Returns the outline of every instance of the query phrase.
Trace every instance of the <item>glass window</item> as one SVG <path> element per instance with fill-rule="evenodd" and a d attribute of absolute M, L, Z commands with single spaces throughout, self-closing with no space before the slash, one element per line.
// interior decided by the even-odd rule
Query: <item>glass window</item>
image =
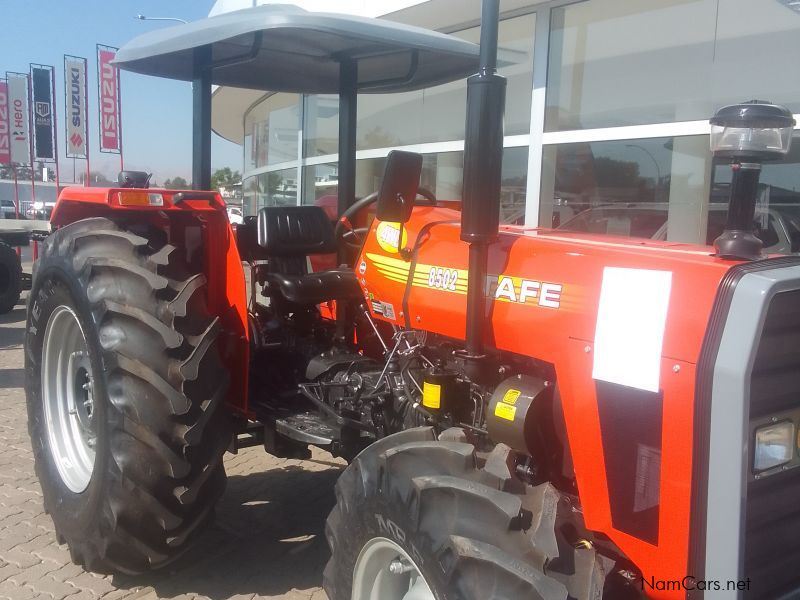
<path fill-rule="evenodd" d="M 794 113 L 800 112 L 800 96 L 796 73 L 797 58 L 800 54 L 800 13 L 796 2 L 785 0 L 725 0 L 718 3 L 713 76 L 713 110 L 720 106 L 736 103 L 755 98 L 765 99 L 788 106 Z"/>
<path fill-rule="evenodd" d="M 608 141 L 544 146 L 540 224 L 568 230 L 697 243 L 705 243 L 706 237 L 710 173 L 710 155 L 707 136 L 689 136 L 673 138 L 657 138 L 626 141 Z"/>
<path fill-rule="evenodd" d="M 289 206 L 297 204 L 297 195 L 298 191 L 297 172 L 297 168 L 292 168 L 283 170 L 260 174 L 259 176 L 259 184 L 265 196 L 266 205 L 275 206 Z"/>
<path fill-rule="evenodd" d="M 506 223 L 522 223 L 524 219 L 527 176 L 528 147 L 505 148 L 501 189 L 501 222 Z M 432 191 L 439 200 L 452 203 L 461 201 L 463 170 L 463 151 L 423 155 L 423 166 L 420 182 L 421 187 Z M 306 166 L 303 172 L 304 189 L 303 203 L 321 206 L 330 212 L 331 218 L 336 218 L 338 183 L 336 163 Z M 361 198 L 378 190 L 383 176 L 386 158 L 361 159 L 357 163 L 356 197 Z"/>
<path fill-rule="evenodd" d="M 533 13 L 501 21 L 499 25 L 499 74 L 507 78 L 507 92 L 505 114 L 505 135 L 528 134 L 530 129 L 531 99 L 533 80 L 533 47 L 536 15 Z M 456 100 L 462 108 L 466 106 L 466 82 L 460 82 L 461 96 L 452 98 L 452 103 L 442 105 L 438 111 L 438 116 L 443 116 L 454 109 Z M 480 28 L 475 28 L 452 34 L 477 44 L 480 40 Z M 461 115 L 460 133 L 459 137 L 447 139 L 462 139 L 466 112 L 462 109 Z M 438 125 L 439 120 L 430 122 Z M 435 117 L 437 111 L 430 111 Z"/>
<path fill-rule="evenodd" d="M 653 0 L 646 2 L 631 2 L 627 0 L 591 0 L 552 10 L 545 130 L 554 131 L 709 118 L 710 114 L 708 87 L 713 57 L 713 39 L 717 0 Z"/>
<path fill-rule="evenodd" d="M 243 180 L 243 212 L 244 216 L 251 216 L 257 214 L 259 204 L 258 203 L 258 184 L 257 177 L 251 177 Z"/>
<path fill-rule="evenodd" d="M 651 0 L 647 2 L 631 2 L 627 0 L 590 0 L 552 10 L 546 112 L 546 131 L 555 131 L 706 119 L 720 106 L 755 98 L 763 98 L 786 104 L 795 111 L 800 110 L 800 98 L 797 94 L 794 59 L 800 52 L 800 14 L 778 0 Z"/>
<path fill-rule="evenodd" d="M 526 198 L 528 163 L 528 147 L 516 147 L 504 149 L 501 186 L 501 210 L 500 217 L 501 223 L 524 225 Z"/>
<path fill-rule="evenodd" d="M 245 118 L 245 151 L 246 171 L 265 166 L 291 161 L 296 161 L 298 156 L 298 134 L 300 123 L 300 96 L 296 94 L 274 94 L 259 103 L 248 112 Z"/>
<path fill-rule="evenodd" d="M 311 95 L 305 97 L 304 152 L 304 157 L 314 157 L 338 153 L 338 119 L 339 101 L 337 95 Z"/>
<path fill-rule="evenodd" d="M 332 219 L 336 219 L 338 196 L 338 167 L 336 163 L 329 163 L 303 167 L 303 188 L 302 203 L 306 205 L 318 205 L 326 209 Z"/>
<path fill-rule="evenodd" d="M 463 139 L 466 115 L 466 79 L 423 90 L 398 94 L 362 94 L 358 102 L 358 149 L 370 149 Z M 530 124 L 535 13 L 501 21 L 499 29 L 500 60 L 504 62 L 499 71 L 508 81 L 505 122 L 505 135 L 529 134 Z M 480 28 L 473 28 L 452 34 L 474 42 L 479 41 Z"/>
<path fill-rule="evenodd" d="M 782 254 L 800 253 L 800 132 L 796 132 L 789 153 L 781 162 L 763 164 L 759 182 L 759 191 L 755 225 L 756 235 L 763 241 L 766 252 Z M 714 161 L 709 222 L 716 211 L 724 215 L 728 205 L 730 191 L 731 173 L 730 165 L 725 161 Z M 715 226 L 714 236 L 710 231 L 709 236 L 712 240 L 721 233 L 724 226 L 724 219 L 720 218 Z"/>
<path fill-rule="evenodd" d="M 707 135 L 627 141 L 612 141 L 545 146 L 541 214 L 541 223 L 565 230 L 598 234 L 608 234 L 711 245 L 724 230 L 729 202 L 731 171 L 728 161 L 712 161 Z M 764 164 L 760 179 L 754 229 L 768 253 L 785 254 L 800 252 L 800 133 L 796 133 L 791 151 L 782 162 Z"/>
<path fill-rule="evenodd" d="M 361 150 L 406 145 L 420 143 L 422 139 L 421 122 L 420 116 L 422 112 L 423 100 L 423 91 L 415 91 L 395 94 L 361 94 L 358 98 L 357 149 Z"/>
<path fill-rule="evenodd" d="M 261 174 L 248 178 L 244 181 L 243 188 L 244 201 L 243 206 L 246 215 L 252 215 L 257 214 L 258 210 L 265 206 L 289 206 L 297 204 L 297 170 L 293 168 Z"/>

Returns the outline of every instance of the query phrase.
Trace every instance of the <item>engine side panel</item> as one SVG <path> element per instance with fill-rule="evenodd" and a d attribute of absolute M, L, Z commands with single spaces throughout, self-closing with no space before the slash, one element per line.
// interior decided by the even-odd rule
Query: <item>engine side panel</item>
<path fill-rule="evenodd" d="M 687 575 L 691 490 L 695 368 L 718 286 L 733 263 L 718 260 L 704 247 L 604 237 L 581 237 L 556 232 L 506 227 L 489 255 L 486 343 L 497 348 L 546 361 L 555 365 L 587 527 L 606 534 L 640 567 L 647 578 L 679 580 Z M 467 274 L 467 245 L 459 240 L 458 213 L 449 209 L 418 207 L 407 225 L 374 222 L 356 268 L 373 317 L 463 340 L 465 332 Z M 657 394 L 593 380 L 594 344 L 601 290 L 606 266 L 672 273 L 660 368 L 660 388 Z M 674 591 L 657 593 L 664 597 L 683 597 Z M 644 475 L 648 486 L 639 490 Z M 639 408 L 626 411 L 627 402 Z"/>

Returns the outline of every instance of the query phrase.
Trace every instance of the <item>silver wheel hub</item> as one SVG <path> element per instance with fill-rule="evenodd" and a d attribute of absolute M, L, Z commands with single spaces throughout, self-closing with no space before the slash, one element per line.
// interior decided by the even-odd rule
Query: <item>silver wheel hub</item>
<path fill-rule="evenodd" d="M 374 538 L 367 543 L 361 551 L 354 567 L 352 600 L 436 600 L 418 567 L 407 553 L 396 543 L 386 538 Z"/>
<path fill-rule="evenodd" d="M 75 313 L 69 307 L 61 305 L 54 310 L 45 329 L 42 352 L 41 387 L 45 421 L 51 455 L 64 484 L 74 493 L 81 493 L 88 487 L 94 467 L 97 430 L 94 401 L 94 381 L 85 336 Z"/>

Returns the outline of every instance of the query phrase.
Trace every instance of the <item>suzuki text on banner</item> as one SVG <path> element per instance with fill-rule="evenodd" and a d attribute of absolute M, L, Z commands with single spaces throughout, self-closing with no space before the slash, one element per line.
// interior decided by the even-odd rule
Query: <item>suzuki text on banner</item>
<path fill-rule="evenodd" d="M 88 118 L 87 97 L 87 59 L 78 57 L 64 55 L 65 102 L 65 110 L 67 158 L 87 159 Z"/>

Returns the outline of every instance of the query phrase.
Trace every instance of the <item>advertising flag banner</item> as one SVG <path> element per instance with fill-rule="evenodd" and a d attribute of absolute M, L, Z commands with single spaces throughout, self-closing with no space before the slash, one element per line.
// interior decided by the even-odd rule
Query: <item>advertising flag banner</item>
<path fill-rule="evenodd" d="M 29 124 L 28 89 L 28 74 L 13 74 L 9 73 L 7 79 L 9 111 L 10 145 L 11 161 L 20 164 L 30 164 L 31 160 L 30 153 Z"/>
<path fill-rule="evenodd" d="M 54 78 L 54 68 L 47 66 L 31 65 L 33 124 L 34 155 L 37 160 L 55 160 L 53 101 Z"/>
<path fill-rule="evenodd" d="M 10 149 L 9 118 L 8 89 L 6 80 L 0 80 L 0 165 L 8 165 L 11 161 Z"/>
<path fill-rule="evenodd" d="M 88 117 L 87 98 L 87 58 L 64 55 L 65 102 L 66 142 L 67 157 L 83 159 L 87 158 Z"/>
<path fill-rule="evenodd" d="M 120 153 L 121 149 L 119 77 L 119 72 L 112 62 L 118 49 L 97 45 L 97 51 L 99 96 L 98 100 L 100 117 L 100 152 Z"/>

